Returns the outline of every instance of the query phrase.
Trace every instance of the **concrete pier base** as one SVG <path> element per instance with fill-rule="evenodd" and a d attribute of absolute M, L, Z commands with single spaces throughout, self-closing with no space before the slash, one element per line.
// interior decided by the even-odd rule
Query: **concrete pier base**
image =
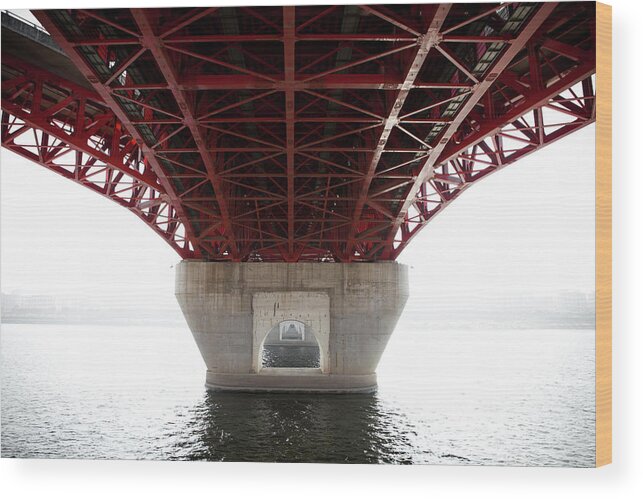
<path fill-rule="evenodd" d="M 245 391 L 363 392 L 374 391 L 377 386 L 375 370 L 386 345 L 408 298 L 408 279 L 406 266 L 392 262 L 372 263 L 246 263 L 183 261 L 176 268 L 176 296 L 207 367 L 206 386 L 214 390 Z M 270 368 L 262 366 L 262 349 L 268 333 L 284 321 L 299 321 L 313 334 L 319 346 L 320 358 L 319 368 Z"/>
<path fill-rule="evenodd" d="M 278 368 L 279 369 L 265 368 L 258 373 L 243 374 L 231 373 L 214 373 L 207 370 L 206 377 L 206 388 L 217 391 L 244 391 L 255 392 L 259 391 L 286 392 L 315 392 L 338 393 L 369 393 L 377 390 L 377 379 L 375 373 L 360 375 L 350 375 L 324 374 L 318 369 Z"/>

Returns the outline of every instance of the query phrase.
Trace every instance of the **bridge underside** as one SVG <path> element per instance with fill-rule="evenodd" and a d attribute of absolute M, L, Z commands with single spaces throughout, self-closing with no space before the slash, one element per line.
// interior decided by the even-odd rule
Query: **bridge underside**
<path fill-rule="evenodd" d="M 595 120 L 595 4 L 587 1 L 543 4 L 466 4 L 69 10 L 34 11 L 52 38 L 41 32 L 35 37 L 7 28 L 3 14 L 2 75 L 2 142 L 3 146 L 111 199 L 138 215 L 184 258 L 237 262 L 308 261 L 360 262 L 393 260 L 428 222 L 473 183 Z"/>

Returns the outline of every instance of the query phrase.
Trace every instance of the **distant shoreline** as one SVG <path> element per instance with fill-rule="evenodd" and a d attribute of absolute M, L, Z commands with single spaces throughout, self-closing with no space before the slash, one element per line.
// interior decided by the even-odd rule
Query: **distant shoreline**
<path fill-rule="evenodd" d="M 8 318 L 10 319 L 1 318 L 0 324 L 40 325 L 84 325 L 117 326 L 186 326 L 185 322 L 175 321 L 141 321 L 121 320 L 108 321 L 66 320 L 44 319 Z"/>
<path fill-rule="evenodd" d="M 397 330 L 409 330 L 413 331 L 424 330 L 451 330 L 455 331 L 470 330 L 478 330 L 482 331 L 497 330 L 532 330 L 536 329 L 541 330 L 582 330 L 595 331 L 594 324 L 512 324 L 508 323 L 488 324 L 436 324 L 427 323 L 423 324 L 403 323 L 398 323 Z M 100 322 L 76 321 L 33 320 L 1 319 L 0 325 L 58 325 L 81 326 L 100 326 L 127 327 L 149 326 L 172 327 L 187 327 L 186 322 L 172 321 L 163 322 L 161 321 L 149 321 L 145 322 L 139 321 L 116 321 L 110 322 L 104 321 Z"/>

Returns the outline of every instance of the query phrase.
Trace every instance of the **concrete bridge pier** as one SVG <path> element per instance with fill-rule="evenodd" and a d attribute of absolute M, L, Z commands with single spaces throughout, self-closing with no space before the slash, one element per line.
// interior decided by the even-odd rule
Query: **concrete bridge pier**
<path fill-rule="evenodd" d="M 243 263 L 184 260 L 176 268 L 176 296 L 207 367 L 206 386 L 213 390 L 253 391 L 370 392 L 377 388 L 375 369 L 408 298 L 408 278 L 406 266 L 392 262 L 366 263 Z M 268 333 L 284 321 L 299 321 L 313 334 L 319 344 L 320 368 L 270 368 L 262 366 L 262 348 Z"/>

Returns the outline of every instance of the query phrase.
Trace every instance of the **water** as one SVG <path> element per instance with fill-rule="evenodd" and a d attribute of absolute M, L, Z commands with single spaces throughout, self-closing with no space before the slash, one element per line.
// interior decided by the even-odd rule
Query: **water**
<path fill-rule="evenodd" d="M 397 328 L 379 367 L 379 393 L 372 395 L 298 395 L 214 394 L 204 391 L 204 366 L 189 333 L 186 329 L 60 325 L 2 325 L 2 398 L 2 457 L 307 462 L 468 464 L 501 465 L 593 466 L 594 458 L 594 333 L 583 330 L 453 331 L 416 331 Z"/>
<path fill-rule="evenodd" d="M 309 368 L 320 368 L 320 352 L 318 346 L 302 346 L 290 345 L 286 346 L 280 345 L 265 345 L 262 351 L 262 367 L 279 367 L 286 368 L 290 367 Z"/>

